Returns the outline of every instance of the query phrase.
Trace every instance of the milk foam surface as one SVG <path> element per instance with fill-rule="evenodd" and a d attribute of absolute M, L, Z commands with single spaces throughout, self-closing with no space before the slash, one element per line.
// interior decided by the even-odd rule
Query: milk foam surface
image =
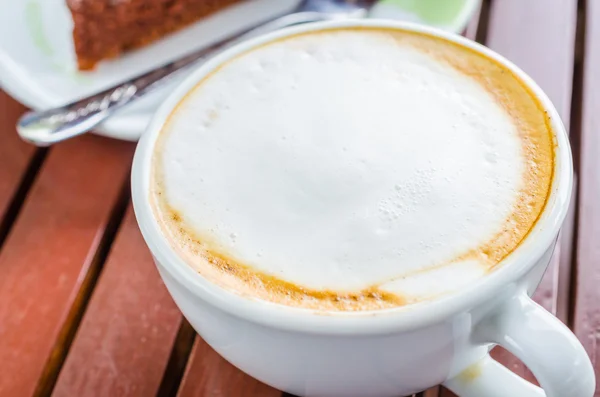
<path fill-rule="evenodd" d="M 165 129 L 158 163 L 164 201 L 180 216 L 196 238 L 232 260 L 285 281 L 316 290 L 351 291 L 375 286 L 417 300 L 454 290 L 484 275 L 488 264 L 477 256 L 466 256 L 501 232 L 511 214 L 523 183 L 525 158 L 517 126 L 509 114 L 479 82 L 418 48 L 397 41 L 385 32 L 342 31 L 299 36 L 264 46 L 227 63 L 190 93 L 171 117 Z M 191 264 L 200 270 L 207 265 L 201 255 Z"/>

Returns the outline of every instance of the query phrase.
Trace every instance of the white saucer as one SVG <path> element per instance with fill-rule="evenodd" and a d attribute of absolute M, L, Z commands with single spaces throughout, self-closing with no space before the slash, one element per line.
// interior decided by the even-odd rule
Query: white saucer
<path fill-rule="evenodd" d="M 71 41 L 72 20 L 64 0 L 0 0 L 0 82 L 0 86 L 13 97 L 33 109 L 42 109 L 58 106 L 92 94 L 159 66 L 243 29 L 253 26 L 263 20 L 294 8 L 301 0 L 250 0 L 229 8 L 188 28 L 142 49 L 131 52 L 118 59 L 101 63 L 95 71 L 82 73 L 77 71 Z M 170 86 L 143 99 L 118 113 L 96 130 L 99 134 L 125 140 L 136 141 L 144 130 L 153 112 L 177 82 Z M 464 3 L 449 23 L 439 27 L 456 32 L 462 31 L 480 0 L 452 0 Z M 390 17 L 396 19 L 418 20 L 418 16 L 399 8 L 400 0 L 383 0 L 374 10 L 373 15 L 377 17 Z"/>

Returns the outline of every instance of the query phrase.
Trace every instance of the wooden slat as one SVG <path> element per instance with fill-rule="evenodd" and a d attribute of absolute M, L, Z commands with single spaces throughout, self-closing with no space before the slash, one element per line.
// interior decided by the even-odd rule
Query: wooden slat
<path fill-rule="evenodd" d="M 9 207 L 18 190 L 26 170 L 36 151 L 34 147 L 23 142 L 17 135 L 15 127 L 18 118 L 26 109 L 2 91 L 0 89 L 0 225 L 3 224 L 2 220 L 8 216 Z M 0 233 L 5 233 L 1 229 Z"/>
<path fill-rule="evenodd" d="M 487 2 L 483 2 L 481 6 L 478 8 L 469 22 L 466 29 L 463 33 L 464 36 L 472 40 L 476 40 L 478 31 L 480 24 L 480 18 L 482 14 L 482 9 L 487 7 Z"/>
<path fill-rule="evenodd" d="M 168 361 L 182 317 L 169 295 L 156 270 L 150 254 L 140 233 L 131 207 L 129 207 L 125 218 L 92 296 L 90 302 L 55 387 L 53 396 L 82 396 L 109 397 L 121 395 L 131 397 L 156 395 Z"/>
<path fill-rule="evenodd" d="M 564 123 L 568 126 L 570 121 L 575 39 L 577 16 L 577 0 L 557 0 L 549 2 L 545 0 L 503 0 L 492 2 L 489 19 L 486 45 L 505 56 L 529 74 L 546 92 L 557 108 Z M 572 242 L 570 237 L 562 238 L 551 264 L 533 298 L 546 308 L 554 312 L 558 306 L 565 307 L 568 300 L 569 270 L 571 266 L 571 258 L 560 254 L 560 246 L 566 246 L 568 250 Z M 495 357 L 517 373 L 531 380 L 532 376 L 521 363 L 509 354 L 501 350 L 494 353 Z M 562 296 L 557 295 L 559 290 L 564 292 Z M 566 316 L 560 319 L 567 322 Z"/>
<path fill-rule="evenodd" d="M 558 110 L 565 124 L 569 126 L 577 10 L 577 0 L 531 0 L 524 2 L 520 0 L 503 0 L 501 1 L 492 1 L 490 12 L 486 45 L 511 60 L 532 77 L 548 95 Z"/>
<path fill-rule="evenodd" d="M 579 203 L 576 284 L 576 304 L 574 312 L 574 330 L 590 355 L 596 371 L 596 377 L 600 379 L 600 244 L 600 73 L 600 2 L 587 0 L 586 5 L 586 40 L 583 70 L 583 88 L 581 150 Z M 597 385 L 595 396 L 600 396 L 600 381 Z"/>
<path fill-rule="evenodd" d="M 440 387 L 439 396 L 440 397 L 457 397 L 454 393 L 447 389 L 443 387 Z M 436 397 L 434 394 L 432 397 Z"/>
<path fill-rule="evenodd" d="M 0 253 L 0 362 L 2 366 L 0 380 L 0 395 L 13 397 L 32 396 L 36 392 L 46 391 L 47 383 L 53 381 L 53 369 L 62 359 L 62 344 L 67 342 L 71 330 L 68 325 L 77 317 L 77 311 L 83 304 L 80 293 L 90 286 L 90 273 L 96 265 L 94 258 L 113 209 L 129 172 L 133 145 L 92 136 L 85 136 L 59 145 L 51 150 Z"/>
<path fill-rule="evenodd" d="M 423 392 L 423 397 L 437 397 L 447 395 L 442 393 L 451 393 L 445 389 L 437 388 L 431 388 L 433 389 L 429 389 Z"/>
<path fill-rule="evenodd" d="M 267 386 L 245 374 L 223 359 L 199 337 L 197 336 L 192 352 L 191 358 L 177 397 L 205 397 L 220 396 L 243 397 L 281 397 L 281 392 Z"/>

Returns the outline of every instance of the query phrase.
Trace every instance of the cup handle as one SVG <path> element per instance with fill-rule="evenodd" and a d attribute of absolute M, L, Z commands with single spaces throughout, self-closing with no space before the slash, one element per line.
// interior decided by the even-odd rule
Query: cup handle
<path fill-rule="evenodd" d="M 591 362 L 583 347 L 572 332 L 559 320 L 532 300 L 523 292 L 511 298 L 476 326 L 473 335 L 473 342 L 478 345 L 494 343 L 502 346 L 523 361 L 533 373 L 540 384 L 541 388 L 521 378 L 490 357 L 489 354 L 454 377 L 447 380 L 443 385 L 462 397 L 504 397 L 508 396 L 531 397 L 593 397 L 595 389 L 595 376 Z"/>

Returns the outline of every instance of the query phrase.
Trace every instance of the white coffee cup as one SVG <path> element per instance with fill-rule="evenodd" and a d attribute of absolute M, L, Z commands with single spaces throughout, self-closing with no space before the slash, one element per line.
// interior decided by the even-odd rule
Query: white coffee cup
<path fill-rule="evenodd" d="M 572 160 L 567 134 L 553 105 L 537 85 L 512 63 L 488 49 L 469 40 L 424 26 L 381 20 L 357 20 L 306 25 L 272 33 L 237 45 L 204 64 L 182 83 L 158 110 L 138 146 L 135 156 L 132 175 L 133 204 L 142 233 L 153 255 L 160 274 L 179 308 L 204 340 L 228 361 L 255 378 L 276 388 L 302 396 L 397 396 L 411 394 L 441 383 L 462 397 L 592 397 L 595 389 L 594 371 L 585 350 L 570 330 L 557 319 L 530 299 L 549 263 L 559 230 L 568 208 L 572 183 Z M 163 124 L 178 103 L 200 80 L 224 62 L 256 46 L 294 34 L 333 28 L 362 26 L 406 29 L 442 37 L 473 49 L 503 64 L 523 80 L 536 95 L 550 115 L 556 135 L 556 164 L 552 191 L 542 216 L 524 242 L 491 273 L 461 291 L 433 301 L 374 312 L 342 312 L 323 314 L 244 297 L 218 287 L 202 277 L 181 259 L 162 234 L 149 202 L 150 168 L 154 144 Z M 542 388 L 525 381 L 491 358 L 488 351 L 496 344 L 501 345 L 521 359 L 533 372 Z"/>

